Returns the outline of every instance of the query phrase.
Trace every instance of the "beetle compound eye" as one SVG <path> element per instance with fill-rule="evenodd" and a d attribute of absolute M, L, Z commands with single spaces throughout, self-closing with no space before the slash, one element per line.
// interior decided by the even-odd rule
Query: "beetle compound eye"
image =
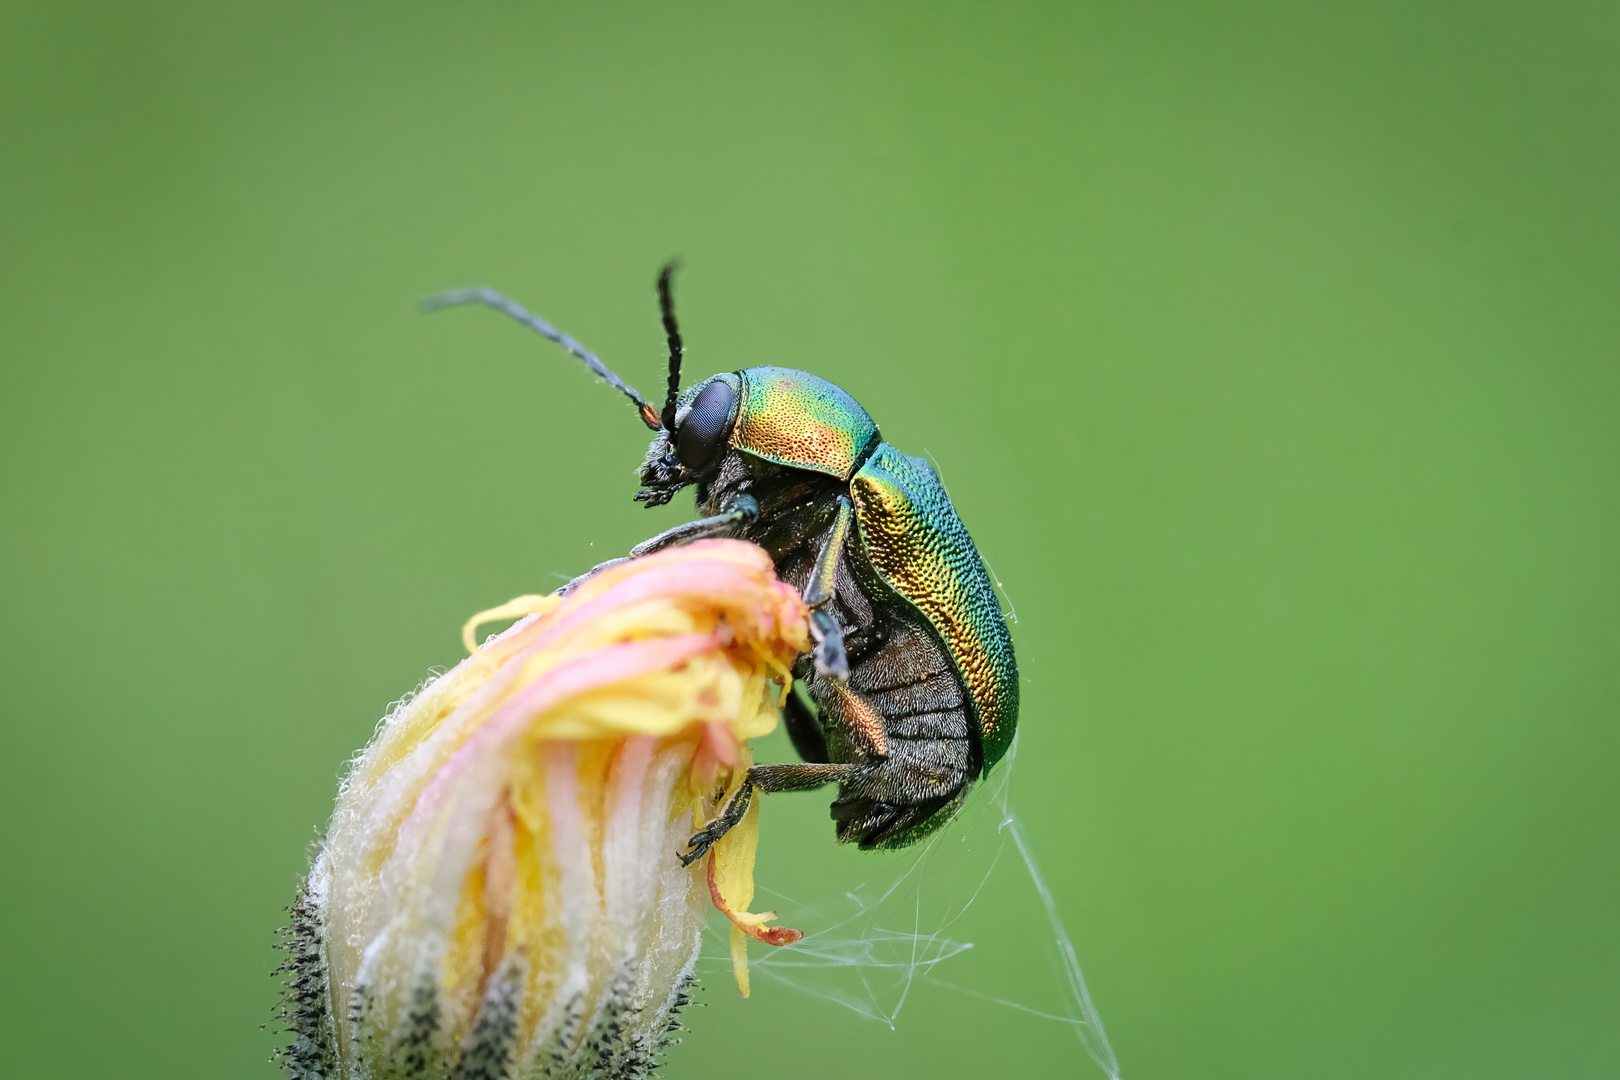
<path fill-rule="evenodd" d="M 676 435 L 676 454 L 683 465 L 691 469 L 701 468 L 709 463 L 726 430 L 734 399 L 734 392 L 728 384 L 721 380 L 712 383 L 699 394 L 681 423 Z"/>

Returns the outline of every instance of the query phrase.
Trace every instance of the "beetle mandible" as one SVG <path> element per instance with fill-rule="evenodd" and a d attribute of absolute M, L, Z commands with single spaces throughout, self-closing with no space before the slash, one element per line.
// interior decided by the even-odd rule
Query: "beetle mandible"
<path fill-rule="evenodd" d="M 931 465 L 885 444 L 871 416 L 842 388 L 802 370 L 764 366 L 721 373 L 680 391 L 682 343 L 673 308 L 671 262 L 659 275 L 657 289 L 668 346 L 668 385 L 659 410 L 574 339 L 489 288 L 455 290 L 424 302 L 425 310 L 476 302 L 503 312 L 565 348 L 633 402 L 646 426 L 656 432 L 640 472 L 642 486 L 635 499 L 650 507 L 668 503 L 679 490 L 693 485 L 701 516 L 633 547 L 631 557 L 702 538 L 725 536 L 753 541 L 772 555 L 779 576 L 799 589 L 811 611 L 812 653 L 799 657 L 783 712 L 789 736 L 803 762 L 755 765 L 716 819 L 694 834 L 681 860 L 689 865 L 743 817 L 754 792 L 805 791 L 836 782 L 840 792 L 830 807 L 838 839 L 867 849 L 905 847 L 950 821 L 979 779 L 1004 755 L 1014 735 L 1019 703 L 1018 675 L 1010 635 L 983 563 Z"/>

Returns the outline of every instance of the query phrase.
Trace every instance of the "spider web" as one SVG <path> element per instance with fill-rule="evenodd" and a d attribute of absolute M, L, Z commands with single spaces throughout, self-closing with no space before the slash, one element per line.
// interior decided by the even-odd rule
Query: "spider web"
<path fill-rule="evenodd" d="M 916 988 L 926 985 L 1017 1011 L 1069 1028 L 1098 1067 L 1112 1080 L 1119 1080 L 1119 1067 L 1052 894 L 1009 796 L 1017 753 L 1017 740 L 991 778 L 983 782 L 955 821 L 913 849 L 879 855 L 878 873 L 839 894 L 842 883 L 827 883 L 818 894 L 787 896 L 760 886 L 758 907 L 775 906 L 783 923 L 804 930 L 805 938 L 795 945 L 750 953 L 750 969 L 756 979 L 769 980 L 891 1028 L 898 1027 Z M 730 967 L 726 924 L 711 927 L 701 966 L 717 974 Z M 1017 930 L 1043 924 L 1049 933 L 1031 956 L 1031 944 Z"/>

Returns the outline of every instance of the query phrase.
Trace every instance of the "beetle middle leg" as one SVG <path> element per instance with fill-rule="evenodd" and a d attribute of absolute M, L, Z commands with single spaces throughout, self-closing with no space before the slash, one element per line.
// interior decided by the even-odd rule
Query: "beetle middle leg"
<path fill-rule="evenodd" d="M 837 514 L 825 536 L 803 595 L 804 601 L 811 610 L 809 625 L 814 645 L 812 654 L 817 672 L 838 680 L 847 680 L 850 668 L 842 630 L 837 621 L 825 608 L 834 595 L 837 568 L 853 519 L 852 505 L 847 497 L 841 495 L 837 497 Z"/>
<path fill-rule="evenodd" d="M 723 535 L 738 527 L 752 523 L 759 515 L 759 505 L 751 495 L 739 494 L 724 512 L 676 526 L 641 542 L 631 549 L 630 555 L 605 561 L 571 580 L 558 590 L 558 595 L 567 595 L 587 579 L 604 570 L 657 551 L 701 539 Z"/>
<path fill-rule="evenodd" d="M 679 525 L 635 545 L 631 550 L 631 557 L 640 557 L 666 548 L 728 533 L 737 527 L 747 525 L 759 517 L 759 505 L 752 495 L 739 494 L 722 513 Z"/>

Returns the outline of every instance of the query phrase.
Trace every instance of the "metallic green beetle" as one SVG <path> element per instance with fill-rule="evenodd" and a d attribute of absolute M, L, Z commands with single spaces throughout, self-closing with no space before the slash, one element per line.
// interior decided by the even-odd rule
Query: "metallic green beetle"
<path fill-rule="evenodd" d="M 848 393 L 815 375 L 787 368 L 757 367 L 718 374 L 680 393 L 681 340 L 673 312 L 670 265 L 660 276 L 658 289 L 669 347 L 668 395 L 660 411 L 571 338 L 489 289 L 460 290 L 429 301 L 430 307 L 479 302 L 503 311 L 568 349 L 633 401 L 655 436 L 643 465 L 637 500 L 654 507 L 693 485 L 702 517 L 637 545 L 632 556 L 711 536 L 735 536 L 757 543 L 772 554 L 780 577 L 799 588 L 811 609 L 812 653 L 800 658 L 783 717 L 802 763 L 756 765 L 716 820 L 694 835 L 682 861 L 694 861 L 745 814 L 754 788 L 774 792 L 840 785 L 831 809 L 838 839 L 866 848 L 907 846 L 949 821 L 982 775 L 1005 754 L 1015 731 L 1019 698 L 1018 673 L 1008 630 L 984 565 L 934 471 L 925 460 L 904 455 L 883 441 L 874 421 Z"/>

